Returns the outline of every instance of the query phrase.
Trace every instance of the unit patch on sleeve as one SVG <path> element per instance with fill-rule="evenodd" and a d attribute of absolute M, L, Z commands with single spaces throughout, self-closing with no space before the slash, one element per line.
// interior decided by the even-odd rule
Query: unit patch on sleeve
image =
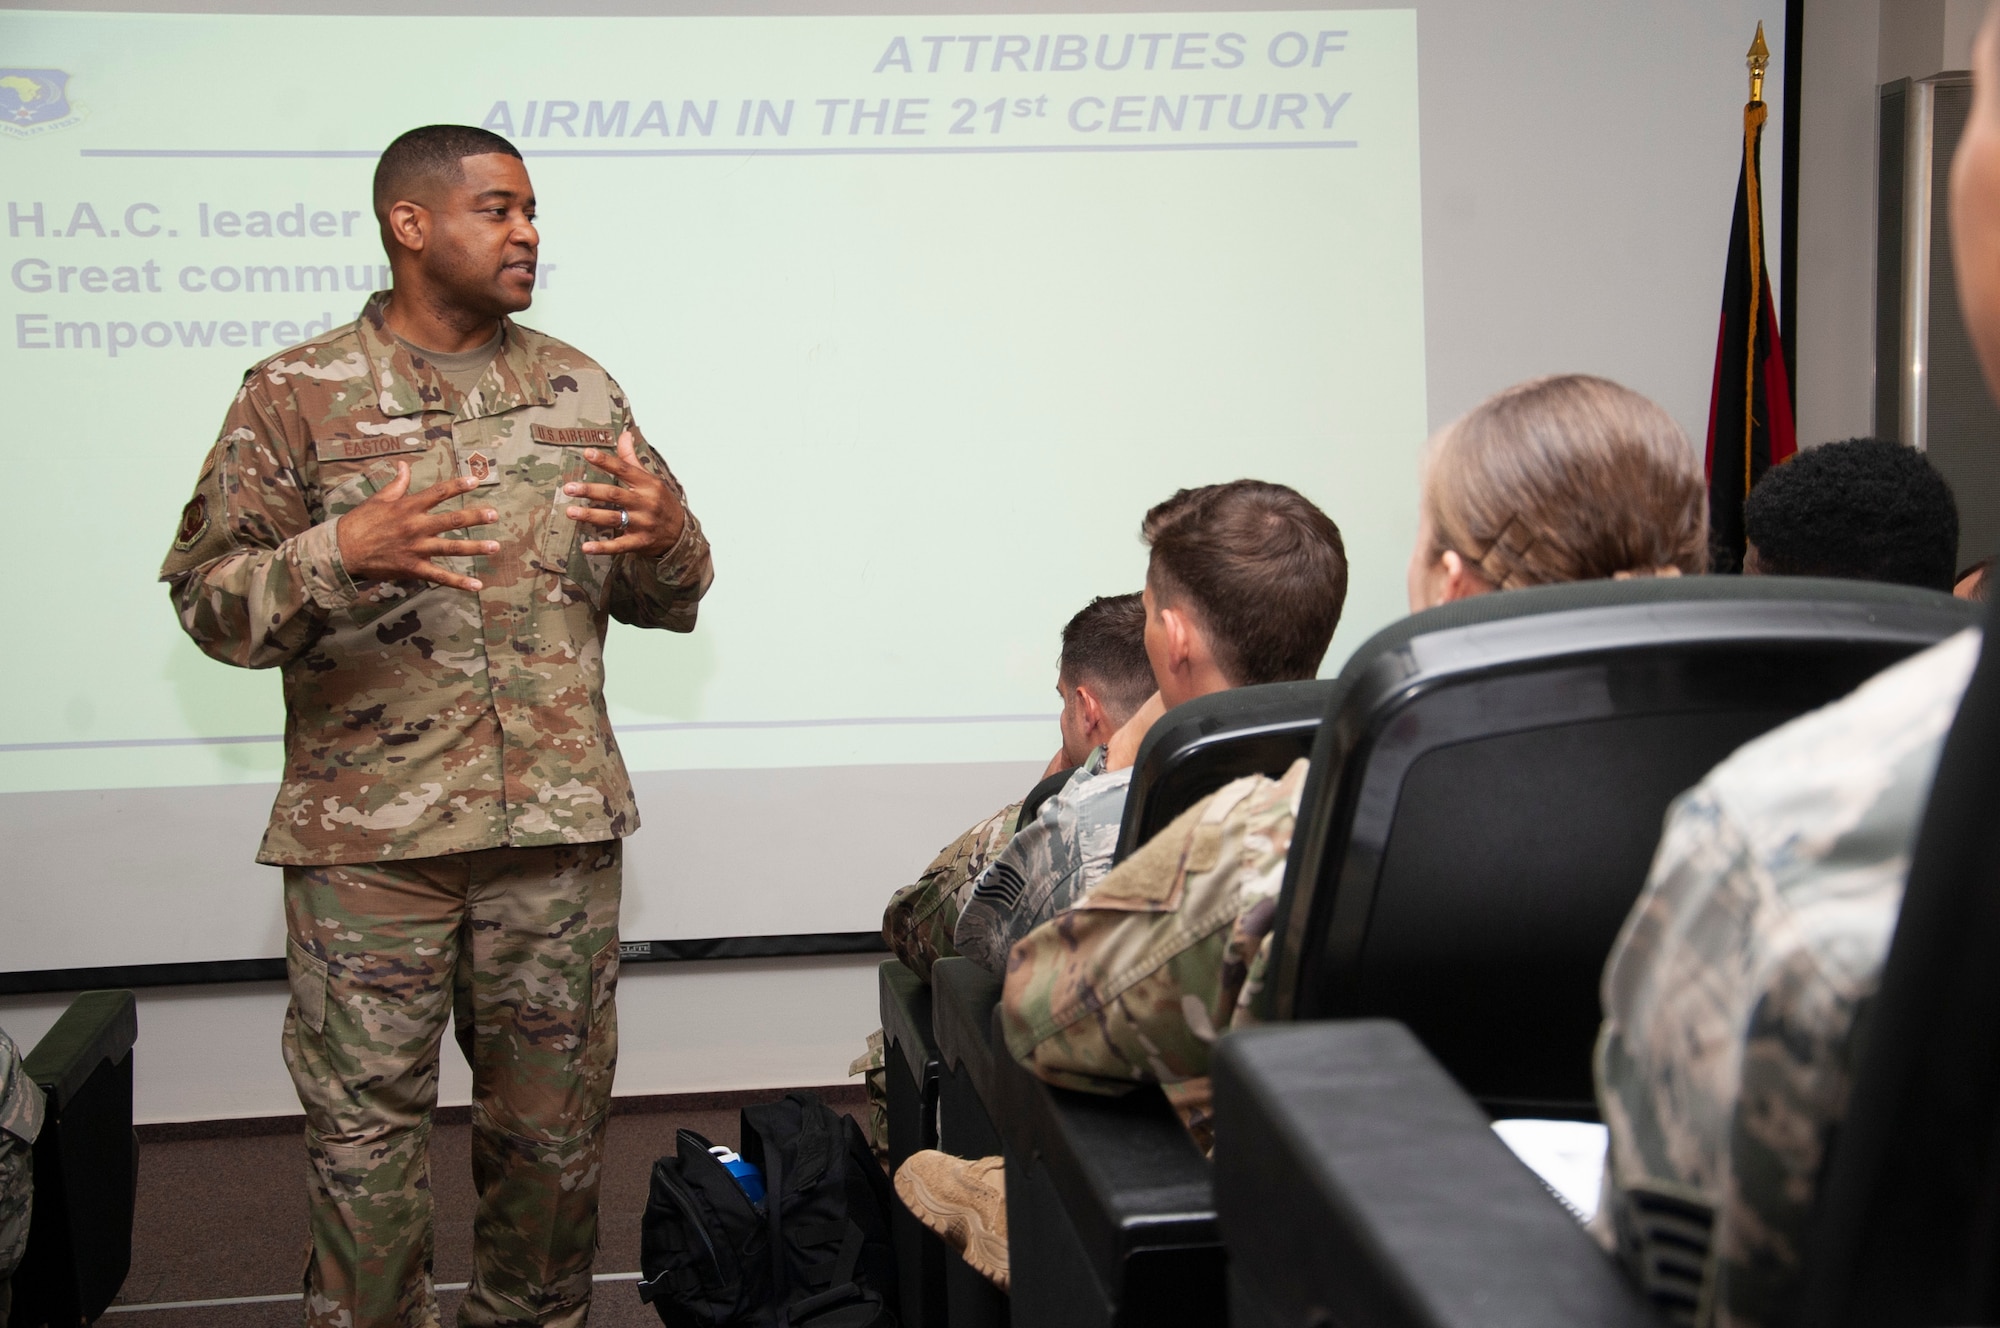
<path fill-rule="evenodd" d="M 209 517 L 206 494 L 197 493 L 183 508 L 174 546 L 177 551 L 188 552 L 208 529 Z"/>

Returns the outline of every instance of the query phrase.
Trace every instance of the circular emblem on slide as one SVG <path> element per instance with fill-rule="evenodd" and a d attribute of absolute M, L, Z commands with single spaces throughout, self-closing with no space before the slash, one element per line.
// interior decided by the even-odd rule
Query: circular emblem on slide
<path fill-rule="evenodd" d="M 481 452 L 473 452 L 466 460 L 467 474 L 478 484 L 485 484 L 492 475 L 494 468 L 494 461 Z"/>
<path fill-rule="evenodd" d="M 191 548 L 195 542 L 206 530 L 208 523 L 208 514 L 206 496 L 198 493 L 184 506 L 175 543 L 176 549 L 184 552 Z"/>
<path fill-rule="evenodd" d="M 70 102 L 67 91 L 68 73 L 62 69 L 0 68 L 0 131 L 14 137 L 23 137 L 68 127 L 82 118 L 80 110 Z"/>

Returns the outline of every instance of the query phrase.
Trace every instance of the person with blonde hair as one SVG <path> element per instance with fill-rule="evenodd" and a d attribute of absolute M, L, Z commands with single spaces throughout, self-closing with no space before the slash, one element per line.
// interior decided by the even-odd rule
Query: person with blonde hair
<path fill-rule="evenodd" d="M 1498 392 L 1433 438 L 1424 453 L 1418 535 L 1407 578 L 1412 612 L 1489 591 L 1598 579 L 1697 574 L 1706 570 L 1706 504 L 1701 461 L 1685 434 L 1661 406 L 1617 383 L 1583 374 L 1533 379 Z"/>
<path fill-rule="evenodd" d="M 1193 807 L 1054 918 L 1030 930 L 1008 955 L 1002 1010 L 1008 1050 L 1027 1068 L 1053 1084 L 1114 1095 L 1142 1083 L 1160 1083 L 1199 1143 L 1208 1147 L 1208 1055 L 1219 1033 L 1251 1021 L 1250 1000 L 1260 982 L 1307 766 L 1301 759 L 1277 780 L 1256 775 L 1235 781 Z M 1706 515 L 1700 459 L 1685 435 L 1656 403 L 1605 379 L 1570 375 L 1532 380 L 1492 396 L 1436 436 L 1424 450 L 1418 531 L 1407 578 L 1412 612 L 1469 596 L 1557 582 L 1702 572 L 1705 567 Z M 998 1159 L 958 1159 L 933 1151 L 914 1154 L 896 1174 L 896 1190 L 914 1214 L 995 1281 L 1008 1279 L 1003 1173 Z"/>

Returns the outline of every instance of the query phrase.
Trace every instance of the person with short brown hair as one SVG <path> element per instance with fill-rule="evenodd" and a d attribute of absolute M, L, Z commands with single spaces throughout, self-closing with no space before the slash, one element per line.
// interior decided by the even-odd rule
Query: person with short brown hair
<path fill-rule="evenodd" d="M 1071 1087 L 1115 1093 L 1136 1082 L 1160 1082 L 1198 1140 L 1207 1143 L 1207 1076 L 1211 1044 L 1222 1031 L 1251 1021 L 1251 1002 L 1269 961 L 1269 938 L 1308 763 L 1301 759 L 1279 780 L 1256 776 L 1236 781 L 1187 812 L 1150 844 L 1119 865 L 1057 922 L 1034 930 L 1014 948 L 1001 1006 L 1009 1052 L 1042 1078 Z M 1608 380 L 1573 375 L 1536 379 L 1499 392 L 1436 435 L 1422 457 L 1418 533 L 1410 562 L 1409 601 L 1413 612 L 1461 598 L 1534 585 L 1699 571 L 1705 562 L 1706 522 L 1701 465 L 1685 435 L 1657 404 Z"/>
<path fill-rule="evenodd" d="M 1277 484 L 1244 479 L 1178 492 L 1146 513 L 1141 532 L 1151 549 L 1147 580 L 1151 627 L 1171 623 L 1175 614 L 1197 617 L 1218 677 L 1234 687 L 1313 677 L 1319 666 L 1344 606 L 1348 577 L 1344 544 L 1335 522 L 1293 489 Z"/>
<path fill-rule="evenodd" d="M 1287 486 L 1247 479 L 1180 491 L 1146 513 L 1141 532 L 1151 549 L 1145 592 L 1145 642 L 1158 692 L 1071 780 L 984 870 L 960 916 L 954 940 L 959 953 L 997 974 L 1006 970 L 1008 950 L 1027 932 L 1074 902 L 1110 869 L 1139 741 L 1163 711 L 1199 696 L 1240 686 L 1313 677 L 1336 628 L 1346 592 L 1347 564 L 1339 529 L 1319 508 Z"/>

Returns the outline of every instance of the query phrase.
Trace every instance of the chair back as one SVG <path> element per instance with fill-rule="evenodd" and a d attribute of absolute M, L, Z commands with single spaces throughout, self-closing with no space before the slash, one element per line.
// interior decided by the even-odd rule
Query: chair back
<path fill-rule="evenodd" d="M 1333 680 L 1307 680 L 1242 687 L 1197 698 L 1168 711 L 1149 731 L 1138 752 L 1124 810 L 1116 856 L 1121 862 L 1190 806 L 1231 781 L 1253 773 L 1278 777 L 1295 761 L 1310 754 L 1320 722 L 1328 710 L 1337 685 Z"/>
<path fill-rule="evenodd" d="M 1976 608 L 1934 592 L 1851 581 L 1716 577 L 1571 584 L 1481 596 L 1410 617 L 1363 644 L 1346 666 L 1315 748 L 1280 903 L 1277 962 L 1264 996 L 1271 1018 L 1375 1017 L 1403 1021 L 1474 1097 L 1499 1114 L 1594 1117 L 1590 1051 L 1600 1022 L 1599 979 L 1608 951 L 1646 877 L 1669 802 L 1744 742 L 1847 693 L 1878 671 L 1976 621 Z"/>
<path fill-rule="evenodd" d="M 45 1093 L 45 1121 L 34 1148 L 35 1194 L 27 1249 L 12 1281 L 13 1323 L 75 1324 L 97 1321 L 116 1296 L 130 1268 L 139 1148 L 134 1127 L 133 1050 L 137 1035 L 136 1000 L 131 992 L 106 990 L 81 993 L 23 1060 L 25 1072 Z"/>

